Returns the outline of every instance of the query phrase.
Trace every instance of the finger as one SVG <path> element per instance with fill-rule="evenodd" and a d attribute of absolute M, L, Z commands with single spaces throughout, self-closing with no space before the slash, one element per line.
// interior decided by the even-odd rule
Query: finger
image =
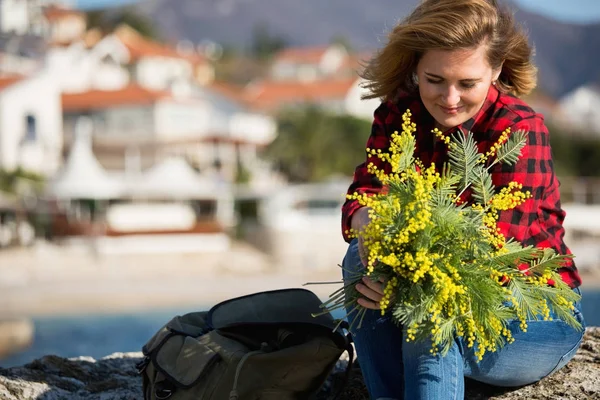
<path fill-rule="evenodd" d="M 383 284 L 378 281 L 373 281 L 368 277 L 366 276 L 362 278 L 362 282 L 369 288 L 383 296 L 384 292 L 384 288 Z"/>
<path fill-rule="evenodd" d="M 382 307 L 380 307 L 380 303 L 376 303 L 363 298 L 359 298 L 357 302 L 360 305 L 365 308 L 374 310 L 378 310 Z"/>
<path fill-rule="evenodd" d="M 379 303 L 383 297 L 381 293 L 379 293 L 376 291 L 363 284 L 360 283 L 356 285 L 356 290 L 369 300 L 373 301 L 374 302 Z"/>

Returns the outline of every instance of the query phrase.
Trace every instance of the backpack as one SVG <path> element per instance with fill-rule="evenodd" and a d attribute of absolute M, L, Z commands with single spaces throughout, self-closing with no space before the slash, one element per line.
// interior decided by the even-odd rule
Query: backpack
<path fill-rule="evenodd" d="M 144 400 L 274 400 L 311 399 L 318 392 L 344 351 L 348 351 L 350 357 L 345 373 L 346 381 L 352 364 L 353 352 L 350 335 L 345 335 L 329 312 L 313 318 L 312 314 L 322 313 L 321 301 L 313 292 L 303 289 L 284 289 L 257 293 L 235 298 L 219 303 L 206 312 L 194 312 L 175 317 L 162 327 L 142 348 L 144 358 L 137 366 L 143 378 Z"/>

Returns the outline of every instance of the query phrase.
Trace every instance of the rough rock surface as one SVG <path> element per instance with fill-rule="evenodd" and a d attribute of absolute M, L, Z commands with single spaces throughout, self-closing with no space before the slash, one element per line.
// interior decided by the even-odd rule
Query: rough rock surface
<path fill-rule="evenodd" d="M 7 369 L 0 369 L 0 400 L 26 400 L 30 399 L 45 400 L 81 399 L 100 400 L 126 400 L 141 399 L 141 380 L 134 365 L 141 359 L 141 353 L 116 353 L 97 361 L 91 358 L 85 357 L 66 359 L 55 356 L 46 356 L 24 366 Z M 517 389 L 504 390 L 468 382 L 466 399 L 475 400 L 491 399 L 496 400 L 504 399 L 509 400 L 523 399 L 538 400 L 579 400 L 600 399 L 600 328 L 588 328 L 582 347 L 574 359 L 562 370 L 536 384 Z M 359 368 L 354 368 L 350 381 L 341 398 L 348 400 L 368 399 Z M 326 387 L 339 381 L 340 372 L 336 372 Z M 325 393 L 321 393 L 317 398 L 326 399 Z M 342 360 L 336 371 L 343 369 Z"/>

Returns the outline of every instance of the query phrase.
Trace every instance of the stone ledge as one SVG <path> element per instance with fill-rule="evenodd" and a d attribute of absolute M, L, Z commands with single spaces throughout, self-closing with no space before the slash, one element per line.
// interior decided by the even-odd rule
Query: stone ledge
<path fill-rule="evenodd" d="M 92 358 L 86 357 L 67 359 L 55 356 L 46 356 L 24 366 L 0 370 L 0 398 L 6 400 L 25 400 L 36 399 L 53 400 L 72 399 L 103 400 L 107 399 L 136 400 L 141 399 L 141 380 L 134 365 L 141 359 L 142 353 L 135 353 L 116 353 L 96 361 Z M 600 328 L 587 328 L 583 345 L 573 360 L 559 372 L 533 385 L 517 389 L 505 390 L 468 382 L 466 399 L 473 400 L 491 399 L 496 400 L 577 400 L 600 399 Z M 359 369 L 356 367 L 341 398 L 347 400 L 359 400 L 368 399 Z M 334 373 L 332 378 L 334 382 L 339 380 L 339 373 Z M 321 393 L 317 399 L 326 399 L 325 393 Z"/>

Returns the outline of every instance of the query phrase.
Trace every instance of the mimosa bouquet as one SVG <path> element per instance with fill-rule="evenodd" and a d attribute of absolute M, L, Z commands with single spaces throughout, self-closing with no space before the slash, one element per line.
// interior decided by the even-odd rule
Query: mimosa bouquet
<path fill-rule="evenodd" d="M 557 271 L 570 256 L 557 254 L 554 250 L 522 246 L 519 242 L 506 239 L 496 226 L 499 211 L 511 209 L 526 201 L 530 196 L 516 181 L 497 191 L 492 182 L 490 169 L 498 163 L 516 164 L 526 140 L 526 132 L 506 130 L 486 154 L 480 154 L 471 133 L 458 132 L 451 137 L 445 136 L 438 130 L 432 131 L 449 146 L 449 161 L 438 174 L 434 165 L 426 166 L 414 157 L 416 128 L 409 110 L 403 116 L 402 133 L 393 133 L 389 153 L 367 149 L 368 153 L 388 163 L 392 167 L 388 173 L 372 164 L 368 166 L 370 172 L 379 178 L 386 189 L 379 194 L 369 196 L 355 193 L 349 197 L 370 208 L 370 223 L 360 232 L 349 232 L 353 236 L 362 235 L 368 256 L 368 265 L 363 273 L 344 283 L 322 306 L 327 311 L 345 308 L 356 314 L 350 330 L 359 329 L 366 309 L 356 303 L 360 295 L 354 286 L 365 274 L 375 281 L 384 279 L 384 297 L 380 304 L 382 314 L 391 313 L 393 320 L 405 328 L 408 340 L 431 340 L 433 353 L 446 354 L 456 337 L 463 337 L 470 348 L 476 344 L 475 352 L 480 360 L 487 351 L 493 352 L 514 340 L 508 327 L 509 321 L 520 320 L 520 329 L 526 332 L 528 319 L 551 319 L 550 308 L 555 315 L 574 327 L 582 328 L 573 316 L 574 303 L 579 297 L 561 279 Z M 472 194 L 472 200 L 468 205 L 459 199 L 468 188 Z"/>

